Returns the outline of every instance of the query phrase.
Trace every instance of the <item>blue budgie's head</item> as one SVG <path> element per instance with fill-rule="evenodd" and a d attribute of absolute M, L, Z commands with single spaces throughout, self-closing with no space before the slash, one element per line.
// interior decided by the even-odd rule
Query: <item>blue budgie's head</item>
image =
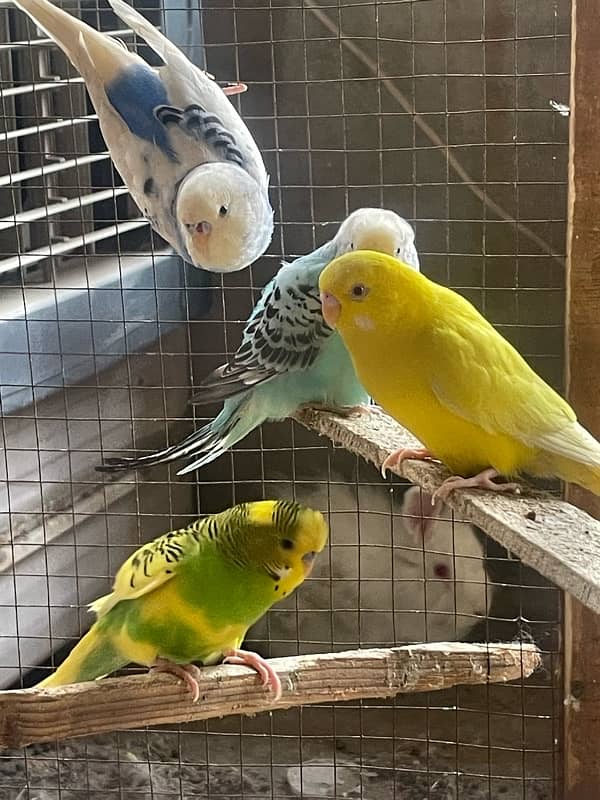
<path fill-rule="evenodd" d="M 412 227 L 407 221 L 392 211 L 384 209 L 363 208 L 355 211 L 343 222 L 333 241 L 336 246 L 336 256 L 341 255 L 352 250 L 369 250 L 381 252 L 396 257 L 418 271 L 420 267 L 418 255 L 414 242 L 415 235 Z"/>

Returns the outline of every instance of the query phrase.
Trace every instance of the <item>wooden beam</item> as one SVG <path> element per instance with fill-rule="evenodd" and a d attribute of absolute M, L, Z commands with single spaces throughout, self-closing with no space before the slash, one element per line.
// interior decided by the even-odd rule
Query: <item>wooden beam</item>
<path fill-rule="evenodd" d="M 34 689 L 0 692 L 0 747 L 22 747 L 28 744 L 151 725 L 196 721 L 233 714 L 252 714 L 309 704 L 352 700 L 360 698 L 387 698 L 397 694 L 440 690 L 460 684 L 481 684 L 519 680 L 529 675 L 543 663 L 539 650 L 531 644 L 469 644 L 450 642 L 381 649 L 371 649 L 274 659 L 270 662 L 282 679 L 283 693 L 279 702 L 272 702 L 270 691 L 261 686 L 256 673 L 244 667 L 224 665 L 202 669 L 199 703 L 192 703 L 189 691 L 177 678 L 162 674 L 132 676 L 71 685 L 53 689 Z"/>
<path fill-rule="evenodd" d="M 506 548 L 594 611 L 600 613 L 600 523 L 585 512 L 568 503 L 523 485 L 525 490 L 519 497 L 477 490 L 453 492 L 447 502 L 460 519 L 473 523 Z M 377 407 L 372 407 L 371 413 L 344 419 L 329 413 L 305 409 L 296 414 L 296 419 L 313 430 L 328 437 L 335 443 L 361 456 L 380 468 L 386 456 L 396 448 L 420 446 L 415 438 Z M 450 473 L 440 464 L 407 460 L 395 472 L 431 493 Z"/>
<path fill-rule="evenodd" d="M 567 396 L 584 425 L 599 438 L 600 434 L 600 63 L 598 44 L 600 40 L 600 9 L 597 0 L 573 0 L 570 118 L 569 202 L 566 347 L 567 357 Z M 565 605 L 565 739 L 564 790 L 565 800 L 597 800 L 600 794 L 600 618 L 572 598 L 567 598 Z M 566 497 L 600 519 L 600 499 L 571 486 Z"/>

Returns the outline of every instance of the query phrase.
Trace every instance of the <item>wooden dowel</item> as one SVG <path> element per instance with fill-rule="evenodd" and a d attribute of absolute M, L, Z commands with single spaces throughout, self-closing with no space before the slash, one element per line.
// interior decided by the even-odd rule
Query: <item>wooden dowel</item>
<path fill-rule="evenodd" d="M 509 551 L 595 612 L 600 614 L 600 522 L 581 509 L 523 484 L 523 495 L 508 495 L 477 490 L 452 492 L 447 502 L 460 520 L 470 522 L 480 528 Z M 307 427 L 329 438 L 335 443 L 364 458 L 380 468 L 387 455 L 397 448 L 421 446 L 413 436 L 376 406 L 370 413 L 345 419 L 326 412 L 304 409 L 296 414 L 296 419 Z M 432 493 L 449 474 L 441 464 L 407 459 L 400 467 L 391 470 Z"/>
<path fill-rule="evenodd" d="M 31 689 L 0 692 L 0 746 L 14 748 L 37 742 L 51 741 L 115 730 L 202 720 L 234 714 L 252 714 L 316 703 L 344 701 L 362 698 L 387 698 L 397 694 L 438 690 L 461 684 L 480 684 L 518 680 L 529 675 L 542 664 L 539 650 L 532 644 L 469 644 L 450 642 L 381 649 L 371 649 L 274 659 L 270 662 L 282 679 L 283 695 L 277 703 L 272 702 L 270 691 L 261 685 L 256 673 L 244 667 L 224 665 L 202 669 L 199 702 L 193 705 L 188 689 L 177 678 L 162 674 L 110 678 L 52 689 Z"/>

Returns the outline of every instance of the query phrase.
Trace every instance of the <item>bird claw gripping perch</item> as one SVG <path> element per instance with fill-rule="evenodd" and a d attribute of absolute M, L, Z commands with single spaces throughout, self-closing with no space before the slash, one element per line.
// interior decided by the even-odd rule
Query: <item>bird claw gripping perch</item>
<path fill-rule="evenodd" d="M 200 668 L 193 664 L 181 665 L 159 657 L 154 664 L 150 667 L 150 671 L 154 672 L 171 674 L 181 679 L 189 689 L 192 695 L 192 702 L 196 703 L 199 699 L 200 694 L 199 679 L 201 672 Z"/>
<path fill-rule="evenodd" d="M 444 501 L 455 489 L 466 489 L 475 488 L 495 492 L 512 492 L 516 494 L 521 494 L 521 486 L 515 482 L 496 483 L 491 479 L 501 475 L 498 471 L 492 468 L 488 468 L 469 478 L 465 478 L 460 476 L 452 476 L 446 479 L 436 491 L 432 494 L 432 503 L 438 498 Z"/>
<path fill-rule="evenodd" d="M 436 460 L 431 452 L 424 448 L 401 448 L 388 455 L 382 464 L 381 469 L 382 478 L 386 479 L 387 475 L 387 470 L 393 467 L 401 465 L 403 461 L 408 459 L 419 460 Z"/>
<path fill-rule="evenodd" d="M 273 693 L 272 702 L 276 702 L 281 699 L 282 691 L 282 686 L 280 678 L 268 661 L 258 654 L 240 649 L 233 648 L 225 653 L 223 663 L 248 666 L 259 674 L 263 686 L 269 686 Z"/>

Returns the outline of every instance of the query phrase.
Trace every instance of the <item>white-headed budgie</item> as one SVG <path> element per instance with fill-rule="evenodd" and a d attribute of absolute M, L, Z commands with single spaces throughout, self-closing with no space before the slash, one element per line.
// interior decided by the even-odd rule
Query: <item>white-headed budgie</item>
<path fill-rule="evenodd" d="M 111 471 L 145 467 L 184 458 L 191 460 L 178 474 L 185 474 L 214 460 L 266 420 L 280 420 L 290 416 L 302 405 L 325 406 L 336 410 L 368 403 L 368 395 L 358 381 L 349 355 L 340 337 L 324 323 L 319 299 L 318 282 L 322 270 L 336 256 L 354 249 L 370 248 L 398 257 L 418 271 L 419 265 L 412 226 L 392 211 L 364 208 L 354 212 L 346 219 L 333 239 L 310 254 L 283 266 L 263 291 L 245 327 L 241 344 L 231 361 L 218 368 L 202 382 L 192 402 L 198 405 L 224 399 L 223 409 L 215 419 L 179 443 L 158 452 L 136 458 L 108 458 L 98 471 Z"/>
<path fill-rule="evenodd" d="M 112 593 L 95 601 L 91 606 L 98 619 L 56 671 L 38 685 L 42 687 L 52 687 L 100 678 L 132 662 L 180 676 L 191 689 L 194 701 L 198 699 L 197 667 L 193 663 L 213 664 L 223 658 L 225 662 L 248 665 L 258 672 L 264 684 L 273 688 L 275 700 L 281 695 L 281 685 L 278 675 L 268 662 L 256 653 L 239 650 L 249 628 L 274 604 L 293 592 L 310 573 L 316 556 L 325 546 L 328 535 L 327 525 L 321 513 L 292 502 L 265 500 L 241 505 L 196 521 L 186 528 L 170 532 L 141 547 L 121 566 L 115 578 Z"/>
<path fill-rule="evenodd" d="M 268 177 L 259 150 L 241 118 L 212 76 L 193 65 L 182 52 L 124 0 L 109 0 L 114 12 L 162 58 L 164 65 L 156 70 L 116 39 L 99 32 L 46 0 L 13 0 L 62 49 L 84 79 L 112 159 L 134 199 L 155 230 L 172 245 L 186 261 L 210 271 L 225 272 L 242 269 L 259 257 L 269 245 L 273 229 L 273 213 L 268 200 Z M 242 85 L 224 91 L 235 93 Z"/>

